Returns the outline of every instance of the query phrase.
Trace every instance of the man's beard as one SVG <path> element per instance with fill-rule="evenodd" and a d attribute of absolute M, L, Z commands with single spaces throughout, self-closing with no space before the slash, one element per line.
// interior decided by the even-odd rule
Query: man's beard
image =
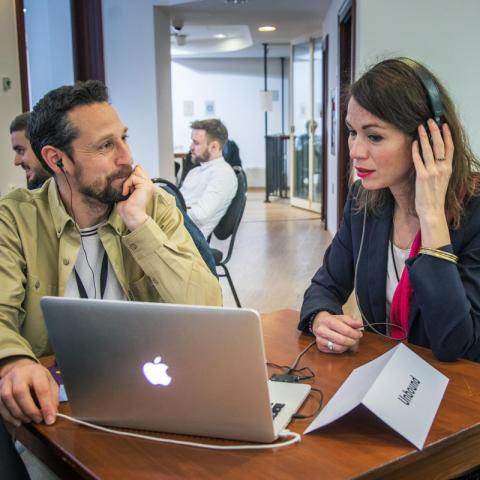
<path fill-rule="evenodd" d="M 43 185 L 44 181 L 37 179 L 39 178 L 34 177 L 33 179 L 29 180 L 27 180 L 27 189 L 29 190 L 33 190 L 39 188 Z"/>
<path fill-rule="evenodd" d="M 198 156 L 194 156 L 192 153 L 193 161 L 197 164 L 198 164 L 206 162 L 210 160 L 210 154 L 207 148 L 203 153 Z"/>
<path fill-rule="evenodd" d="M 35 175 L 31 180 L 27 180 L 27 187 L 29 190 L 33 190 L 42 187 L 44 182 L 49 178 L 50 178 L 50 175 L 46 174 L 41 176 Z"/>
<path fill-rule="evenodd" d="M 27 188 L 30 190 L 40 188 L 47 179 L 50 178 L 50 175 L 47 171 L 40 167 L 38 170 L 34 170 L 34 174 L 32 178 L 30 179 L 29 180 L 27 176 Z"/>
<path fill-rule="evenodd" d="M 123 181 L 119 187 L 114 187 L 113 184 L 114 180 L 124 178 L 125 181 L 132 173 L 132 169 L 129 165 L 124 165 L 116 172 L 107 176 L 104 183 L 106 185 L 102 188 L 99 188 L 95 183 L 87 186 L 80 185 L 79 192 L 101 203 L 111 205 L 126 200 L 130 195 L 122 195 L 123 185 Z"/>

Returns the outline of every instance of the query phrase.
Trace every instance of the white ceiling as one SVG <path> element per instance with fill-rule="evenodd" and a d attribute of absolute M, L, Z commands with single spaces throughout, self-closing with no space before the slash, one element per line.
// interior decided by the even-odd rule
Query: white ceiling
<path fill-rule="evenodd" d="M 223 0 L 198 0 L 186 2 L 172 7 L 162 7 L 176 23 L 185 24 L 179 31 L 172 28 L 172 55 L 186 57 L 213 57 L 217 56 L 250 57 L 263 56 L 263 43 L 270 43 L 269 56 L 288 56 L 288 45 L 296 39 L 320 31 L 331 0 L 249 0 L 245 3 L 239 4 L 227 3 Z M 277 31 L 269 33 L 258 32 L 258 27 L 266 24 L 276 26 Z M 184 46 L 176 46 L 175 34 L 186 35 L 186 42 Z M 225 39 L 214 38 L 214 33 L 227 35 Z"/>

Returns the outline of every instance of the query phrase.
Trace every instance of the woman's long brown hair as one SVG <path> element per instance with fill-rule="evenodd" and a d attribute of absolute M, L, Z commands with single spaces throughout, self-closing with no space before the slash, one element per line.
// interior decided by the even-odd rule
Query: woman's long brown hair
<path fill-rule="evenodd" d="M 391 59 L 380 62 L 370 69 L 350 86 L 345 97 L 344 109 L 352 96 L 365 109 L 379 118 L 393 125 L 412 138 L 412 143 L 416 135 L 419 124 L 426 124 L 427 119 L 432 117 L 428 96 L 421 82 L 411 67 L 397 59 Z M 471 150 L 468 140 L 453 103 L 446 90 L 433 74 L 429 72 L 438 87 L 443 105 L 444 121 L 450 126 L 454 147 L 452 173 L 447 190 L 445 206 L 448 220 L 453 228 L 459 228 L 465 202 L 469 197 L 478 193 L 479 188 L 476 176 L 480 170 L 480 163 Z M 387 188 L 368 192 L 360 186 L 357 196 L 357 204 L 360 211 L 366 206 L 368 211 L 374 214 L 379 211 L 390 194 Z M 415 169 L 412 161 L 412 168 L 409 180 L 409 187 L 411 192 L 409 210 L 415 215 Z"/>

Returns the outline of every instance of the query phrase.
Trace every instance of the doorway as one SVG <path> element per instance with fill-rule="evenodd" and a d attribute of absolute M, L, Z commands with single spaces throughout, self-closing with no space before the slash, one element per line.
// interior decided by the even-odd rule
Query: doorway
<path fill-rule="evenodd" d="M 340 97 L 343 98 L 343 94 L 348 87 L 353 82 L 355 72 L 354 68 L 355 64 L 355 22 L 356 0 L 346 0 L 340 9 L 338 15 L 339 47 L 340 54 L 339 59 L 339 85 Z M 338 150 L 338 159 L 337 182 L 338 187 L 337 204 L 337 227 L 339 227 L 343 217 L 343 211 L 349 188 L 351 177 L 351 173 L 348 143 L 348 131 L 345 124 L 346 111 L 342 106 L 342 102 L 340 102 L 340 108 Z"/>
<path fill-rule="evenodd" d="M 70 85 L 79 80 L 97 79 L 104 81 L 104 66 L 101 0 L 21 0 L 15 0 L 22 99 L 22 111 L 29 111 L 45 93 L 62 85 Z"/>
<path fill-rule="evenodd" d="M 290 154 L 292 168 L 291 177 L 291 205 L 322 214 L 325 210 L 325 193 L 324 183 L 326 163 L 324 144 L 324 119 L 326 88 L 324 71 L 325 67 L 326 41 L 321 38 L 312 38 L 291 46 L 291 107 Z"/>

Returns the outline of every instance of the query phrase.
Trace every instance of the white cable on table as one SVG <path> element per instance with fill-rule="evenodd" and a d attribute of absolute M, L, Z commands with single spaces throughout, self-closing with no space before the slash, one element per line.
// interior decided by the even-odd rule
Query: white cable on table
<path fill-rule="evenodd" d="M 288 440 L 270 444 L 252 444 L 234 445 L 230 446 L 207 444 L 185 441 L 156 437 L 130 432 L 120 431 L 90 423 L 61 413 L 57 413 L 57 416 L 66 420 L 101 431 L 118 435 L 136 438 L 170 444 L 188 446 L 207 449 L 222 450 L 243 450 L 270 449 L 288 446 L 301 441 L 301 437 L 298 433 L 289 431 L 288 429 L 283 430 L 278 437 L 283 438 L 292 437 Z"/>

